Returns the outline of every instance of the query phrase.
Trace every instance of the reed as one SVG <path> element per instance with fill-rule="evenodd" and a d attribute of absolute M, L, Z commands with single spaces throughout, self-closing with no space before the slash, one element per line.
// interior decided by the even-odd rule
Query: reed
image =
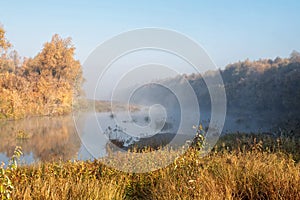
<path fill-rule="evenodd" d="M 199 149 L 191 147 L 184 155 L 176 158 L 174 162 L 167 167 L 149 173 L 126 173 L 106 166 L 99 161 L 76 161 L 43 163 L 27 166 L 19 166 L 8 174 L 14 188 L 11 193 L 12 199 L 215 199 L 300 199 L 300 162 L 295 160 L 299 154 L 298 143 L 290 138 L 275 138 L 258 135 L 250 135 L 232 134 L 223 137 L 210 154 L 202 158 L 199 155 Z M 166 160 L 161 154 L 157 159 Z"/>

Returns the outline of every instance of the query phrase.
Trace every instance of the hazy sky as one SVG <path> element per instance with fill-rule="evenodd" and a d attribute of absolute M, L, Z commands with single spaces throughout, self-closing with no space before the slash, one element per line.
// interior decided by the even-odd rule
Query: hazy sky
<path fill-rule="evenodd" d="M 48 1 L 21 1 L 11 0 L 0 2 L 0 20 L 7 32 L 7 37 L 22 56 L 32 57 L 42 48 L 43 43 L 50 40 L 53 33 L 58 33 L 64 37 L 71 36 L 77 49 L 76 56 L 83 62 L 92 50 L 103 41 L 119 33 L 136 28 L 151 27 L 158 27 L 172 29 L 187 35 L 195 40 L 205 48 L 219 68 L 229 63 L 244 59 L 273 58 L 278 55 L 284 57 L 288 56 L 292 50 L 300 50 L 300 1 L 296 0 L 292 1 L 263 1 L 259 0 L 251 1 L 243 1 L 239 0 L 233 1 L 194 1 L 168 0 L 104 1 L 60 1 L 56 0 Z"/>

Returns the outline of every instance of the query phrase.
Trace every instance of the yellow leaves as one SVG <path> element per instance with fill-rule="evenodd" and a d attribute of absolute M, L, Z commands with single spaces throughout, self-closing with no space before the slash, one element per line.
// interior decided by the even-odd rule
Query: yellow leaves
<path fill-rule="evenodd" d="M 71 42 L 71 38 L 62 39 L 59 35 L 55 34 L 52 38 L 51 42 L 45 43 L 43 49 L 34 59 L 34 60 L 28 63 L 26 68 L 33 72 L 37 72 L 43 77 L 51 77 L 58 81 L 62 80 L 66 81 L 70 85 L 74 85 L 74 89 L 75 89 L 74 93 L 79 95 L 81 86 L 83 80 L 82 76 L 82 72 L 80 62 L 74 59 L 74 53 L 75 49 Z"/>
<path fill-rule="evenodd" d="M 74 56 L 74 49 L 71 43 L 71 38 L 63 39 L 59 36 L 57 34 L 52 37 L 52 38 L 51 42 L 46 42 L 42 51 L 35 59 L 37 59 L 42 69 L 42 70 L 51 69 L 49 68 L 54 69 L 58 72 L 60 72 L 66 69 L 67 70 L 71 68 L 75 61 Z"/>
<path fill-rule="evenodd" d="M 45 43 L 41 52 L 34 59 L 25 59 L 24 62 L 15 69 L 15 64 L 17 60 L 10 58 L 5 55 L 0 57 L 0 118 L 21 118 L 26 116 L 45 115 L 58 115 L 71 112 L 73 95 L 77 95 L 81 93 L 82 77 L 82 72 L 80 62 L 74 59 L 74 53 L 75 49 L 71 42 L 71 38 L 62 39 L 59 35 L 55 34 L 50 42 Z M 9 44 L 4 37 L 5 32 L 0 26 L 0 48 L 7 48 Z M 14 57 L 15 59 L 17 55 L 15 52 Z"/>
<path fill-rule="evenodd" d="M 57 115 L 64 114 L 70 112 L 72 108 L 73 88 L 68 82 L 64 81 L 57 81 L 56 79 L 49 77 L 44 77 L 42 76 L 35 80 L 27 80 L 21 77 L 19 77 L 13 74 L 5 73 L 7 74 L 1 74 L 0 85 L 0 112 L 2 117 L 9 118 L 21 118 L 26 116 L 43 115 Z"/>
<path fill-rule="evenodd" d="M 6 33 L 4 29 L 2 29 L 4 28 L 0 26 L 0 49 L 1 51 L 1 47 L 5 52 L 9 47 L 10 49 L 11 45 L 7 40 L 5 37 L 5 33 Z"/>
<path fill-rule="evenodd" d="M 24 112 L 22 100 L 20 97 L 20 96 L 16 90 L 12 90 L 2 89 L 4 90 L 0 90 L 0 109 L 2 114 L 8 118 L 19 118 L 23 116 L 24 114 Z"/>

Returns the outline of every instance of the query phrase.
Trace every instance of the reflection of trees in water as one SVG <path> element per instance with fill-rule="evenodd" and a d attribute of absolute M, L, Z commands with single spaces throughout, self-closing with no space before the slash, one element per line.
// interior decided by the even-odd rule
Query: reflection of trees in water
<path fill-rule="evenodd" d="M 47 118 L 49 117 L 27 119 L 15 121 L 2 122 L 0 126 L 0 136 L 1 140 L 0 147 L 0 152 L 4 153 L 9 157 L 11 157 L 16 146 L 21 146 L 25 154 L 33 153 L 34 159 L 44 161 L 48 161 L 61 159 L 65 160 L 74 158 L 76 155 L 80 147 L 80 140 L 77 134 L 75 129 L 73 120 L 71 116 L 66 116 L 62 117 L 55 117 Z M 25 132 L 25 133 L 29 135 L 29 138 L 24 140 L 18 139 L 16 134 L 21 130 Z"/>

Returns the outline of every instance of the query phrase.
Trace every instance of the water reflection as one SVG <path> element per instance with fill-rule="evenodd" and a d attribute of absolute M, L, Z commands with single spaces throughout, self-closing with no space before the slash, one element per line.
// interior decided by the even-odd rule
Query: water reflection
<path fill-rule="evenodd" d="M 84 160 L 103 157 L 107 154 L 106 150 L 107 146 L 116 138 L 122 139 L 124 150 L 131 144 L 138 141 L 141 145 L 150 140 L 159 141 L 159 145 L 163 141 L 167 141 L 168 144 L 174 138 L 173 144 L 183 144 L 186 140 L 190 140 L 194 136 L 193 123 L 187 124 L 182 128 L 183 132 L 177 132 L 180 121 L 180 114 L 173 112 L 168 114 L 169 118 L 163 118 L 160 113 L 153 115 L 150 119 L 148 110 L 141 110 L 130 115 L 131 119 L 126 119 L 126 112 L 116 112 L 112 118 L 111 113 L 81 113 L 73 119 L 73 116 L 49 117 L 41 117 L 26 119 L 15 121 L 5 121 L 0 122 L 0 161 L 7 163 L 9 158 L 13 155 L 14 150 L 16 146 L 21 146 L 24 153 L 23 161 L 28 164 L 37 161 L 52 161 L 76 159 Z M 246 132 L 257 132 L 262 131 L 261 126 L 265 129 L 270 128 L 270 125 L 266 122 L 257 118 L 249 120 L 231 116 L 227 116 L 224 127 L 223 133 L 239 131 Z M 205 127 L 209 124 L 210 112 L 201 112 L 200 123 Z M 146 129 L 138 129 L 128 132 L 128 127 L 133 124 L 143 127 L 149 125 L 151 132 Z M 188 118 L 187 121 L 193 121 Z"/>
<path fill-rule="evenodd" d="M 16 146 L 21 146 L 23 150 L 25 163 L 29 163 L 35 161 L 41 161 L 66 160 L 75 158 L 81 145 L 80 140 L 75 129 L 73 120 L 71 116 L 65 116 L 61 117 L 40 117 L 15 121 L 11 121 L 1 122 L 0 127 L 0 161 L 7 162 L 7 157 L 11 157 Z"/>

